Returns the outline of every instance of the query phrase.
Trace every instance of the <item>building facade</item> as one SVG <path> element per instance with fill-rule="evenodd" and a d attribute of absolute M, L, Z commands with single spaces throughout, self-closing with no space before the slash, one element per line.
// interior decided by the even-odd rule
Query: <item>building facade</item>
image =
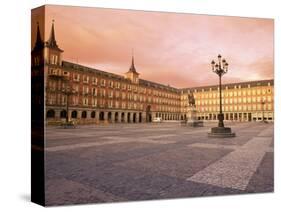
<path fill-rule="evenodd" d="M 182 120 L 186 119 L 189 109 L 188 102 L 188 94 L 192 92 L 194 95 L 198 112 L 198 118 L 205 120 L 216 120 L 219 109 L 219 105 L 218 86 L 210 86 L 180 89 L 141 79 L 140 74 L 136 71 L 133 55 L 129 70 L 123 76 L 91 68 L 70 62 L 64 61 L 62 56 L 63 50 L 58 47 L 55 37 L 54 23 L 53 22 L 49 39 L 45 43 L 41 38 L 39 26 L 37 28 L 37 36 L 35 45 L 32 51 L 32 75 L 41 68 L 44 72 L 45 98 L 45 118 L 48 124 L 59 123 L 65 120 L 68 112 L 68 117 L 80 124 L 99 123 L 135 123 L 150 122 L 156 117 L 160 117 L 164 120 Z M 225 114 L 225 119 L 235 121 L 256 121 L 264 119 L 269 120 L 274 120 L 273 103 L 273 80 L 251 82 L 230 84 L 223 86 L 223 110 Z"/>
<path fill-rule="evenodd" d="M 222 85 L 222 108 L 224 115 L 224 119 L 227 121 L 274 121 L 274 80 L 263 80 L 261 81 L 255 81 L 239 83 L 234 83 Z M 182 96 L 181 94 L 182 104 L 182 113 L 186 113 L 188 109 L 186 104 L 188 96 L 188 94 L 192 92 L 196 100 L 196 105 L 198 112 L 198 118 L 202 120 L 217 120 L 217 116 L 219 113 L 219 86 L 205 86 L 203 87 L 187 88 L 182 90 Z"/>

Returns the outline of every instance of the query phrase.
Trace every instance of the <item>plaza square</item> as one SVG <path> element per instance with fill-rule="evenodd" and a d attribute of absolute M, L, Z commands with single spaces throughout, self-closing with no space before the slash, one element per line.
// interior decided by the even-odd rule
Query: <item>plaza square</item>
<path fill-rule="evenodd" d="M 274 43 L 274 21 L 270 19 L 218 16 L 96 8 L 71 7 L 51 5 L 45 5 L 32 10 L 31 36 L 32 144 L 32 187 L 32 201 L 45 206 L 72 204 L 120 202 L 210 196 L 274 192 L 274 122 L 275 118 Z"/>
<path fill-rule="evenodd" d="M 110 202 L 134 200 L 145 200 L 204 196 L 237 194 L 263 192 L 273 192 L 273 124 L 259 123 L 227 123 L 240 137 L 222 139 L 218 138 L 207 138 L 207 132 L 216 123 L 206 123 L 204 127 L 195 128 L 183 126 L 178 122 L 169 123 L 137 124 L 118 124 L 107 126 L 92 125 L 80 126 L 74 129 L 63 129 L 59 127 L 48 127 L 46 131 L 46 178 L 46 205 L 72 204 L 94 202 Z"/>

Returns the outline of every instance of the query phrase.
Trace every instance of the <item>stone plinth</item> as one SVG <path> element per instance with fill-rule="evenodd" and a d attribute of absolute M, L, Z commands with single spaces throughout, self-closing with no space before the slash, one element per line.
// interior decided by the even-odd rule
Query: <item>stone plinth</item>
<path fill-rule="evenodd" d="M 227 127 L 213 127 L 212 129 L 211 127 L 211 132 L 208 133 L 208 137 L 223 138 L 231 137 L 235 137 L 235 133 L 231 131 L 231 128 Z"/>
<path fill-rule="evenodd" d="M 196 127 L 203 127 L 203 122 L 202 120 L 198 120 L 197 115 L 197 110 L 193 107 L 189 109 L 187 119 L 187 126 Z"/>

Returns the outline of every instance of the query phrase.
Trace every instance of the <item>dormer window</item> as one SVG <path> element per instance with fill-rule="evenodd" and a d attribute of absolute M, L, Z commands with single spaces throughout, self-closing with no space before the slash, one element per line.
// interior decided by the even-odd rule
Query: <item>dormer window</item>
<path fill-rule="evenodd" d="M 52 53 L 50 60 L 51 58 L 50 62 L 51 64 L 56 65 L 58 61 L 58 56 L 53 54 Z"/>
<path fill-rule="evenodd" d="M 40 64 L 40 59 L 37 55 L 34 59 L 34 65 L 37 66 Z"/>

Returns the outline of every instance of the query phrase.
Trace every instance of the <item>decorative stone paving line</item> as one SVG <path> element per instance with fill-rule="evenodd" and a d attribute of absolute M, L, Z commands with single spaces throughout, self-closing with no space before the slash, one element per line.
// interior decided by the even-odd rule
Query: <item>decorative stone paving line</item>
<path fill-rule="evenodd" d="M 153 136 L 146 137 L 140 138 L 135 138 L 119 137 L 115 136 L 109 137 L 109 136 L 101 138 L 101 140 L 107 140 L 105 141 L 93 142 L 81 143 L 65 145 L 63 145 L 52 147 L 45 148 L 46 151 L 53 152 L 59 151 L 72 150 L 80 148 L 86 148 L 106 145 L 123 143 L 136 142 L 144 143 L 159 144 L 168 144 L 175 143 L 178 141 L 172 140 L 155 140 L 153 139 L 158 139 L 172 137 L 176 135 L 169 134 L 165 134 L 167 135 Z"/>
<path fill-rule="evenodd" d="M 241 147 L 230 153 L 216 162 L 210 165 L 204 169 L 198 172 L 186 180 L 190 181 L 209 184 L 225 188 L 232 188 L 241 190 L 245 190 L 252 176 L 256 171 L 261 162 L 261 161 L 265 154 L 270 148 L 269 148 L 272 138 L 272 126 L 264 130 Z"/>
<path fill-rule="evenodd" d="M 73 150 L 79 148 L 85 148 L 97 146 L 110 145 L 110 144 L 123 143 L 131 142 L 133 140 L 131 139 L 120 137 L 103 137 L 102 140 L 110 140 L 108 141 L 96 142 L 80 143 L 68 145 L 64 145 L 52 147 L 45 148 L 46 151 L 51 152 L 62 151 L 69 150 Z"/>
<path fill-rule="evenodd" d="M 187 146 L 191 147 L 204 148 L 219 149 L 226 149 L 235 150 L 239 148 L 239 146 L 235 145 L 226 145 L 218 144 L 202 143 L 194 143 Z"/>

